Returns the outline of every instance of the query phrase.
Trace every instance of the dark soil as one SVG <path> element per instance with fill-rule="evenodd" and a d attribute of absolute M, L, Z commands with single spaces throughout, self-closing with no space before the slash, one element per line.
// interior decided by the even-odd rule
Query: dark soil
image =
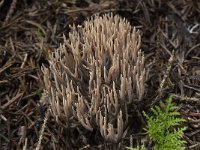
<path fill-rule="evenodd" d="M 40 103 L 43 89 L 41 66 L 43 64 L 48 66 L 48 56 L 52 52 L 63 42 L 63 34 L 68 35 L 70 24 L 81 24 L 83 21 L 96 13 L 102 14 L 112 12 L 126 18 L 131 24 L 140 30 L 142 35 L 142 45 L 141 49 L 144 51 L 146 59 L 146 67 L 149 72 L 146 87 L 146 91 L 144 100 L 137 104 L 138 109 L 147 111 L 151 107 L 158 104 L 160 100 L 165 100 L 169 95 L 174 94 L 174 102 L 176 102 L 182 117 L 188 121 L 184 124 L 188 127 L 183 138 L 187 141 L 187 149 L 200 150 L 200 2 L 197 0 L 168 0 L 164 1 L 158 0 L 78 0 L 34 0 L 0 0 L 0 150 L 13 149 L 35 149 L 39 138 L 40 132 L 44 119 L 47 107 Z M 45 129 L 40 149 L 123 149 L 131 144 L 135 145 L 145 141 L 147 145 L 151 142 L 147 137 L 143 128 L 145 124 L 141 117 L 133 116 L 126 135 L 118 145 L 105 142 L 98 131 L 90 132 L 86 134 L 81 134 L 85 130 L 81 131 L 75 129 L 69 130 L 56 123 L 53 117 L 49 116 Z M 172 62 L 168 61 L 172 55 L 174 58 Z"/>

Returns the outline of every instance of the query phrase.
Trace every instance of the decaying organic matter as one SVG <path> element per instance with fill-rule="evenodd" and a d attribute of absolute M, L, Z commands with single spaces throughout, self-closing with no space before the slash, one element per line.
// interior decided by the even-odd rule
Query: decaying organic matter
<path fill-rule="evenodd" d="M 68 40 L 65 38 L 64 42 L 52 55 L 49 60 L 50 66 L 49 68 L 43 67 L 46 101 L 50 105 L 52 114 L 59 123 L 59 120 L 65 121 L 69 126 L 80 125 L 89 130 L 98 129 L 103 137 L 108 141 L 114 142 L 118 142 L 122 137 L 128 121 L 128 115 L 127 108 L 135 101 L 143 100 L 145 79 L 144 56 L 140 49 L 141 39 L 139 31 L 132 27 L 128 21 L 116 15 L 111 14 L 107 14 L 103 16 L 96 15 L 92 18 L 84 22 L 83 26 L 78 26 L 72 25 Z"/>
<path fill-rule="evenodd" d="M 136 144 L 141 143 L 147 136 L 142 129 L 146 126 L 138 112 L 144 111 L 147 113 L 150 108 L 155 106 L 161 101 L 172 95 L 182 117 L 187 120 L 188 130 L 185 131 L 184 138 L 187 142 L 187 149 L 200 149 L 200 125 L 199 121 L 200 117 L 200 14 L 200 1 L 188 0 L 170 0 L 166 1 L 158 0 L 149 0 L 145 1 L 137 0 L 50 0 L 38 0 L 34 1 L 26 0 L 0 0 L 0 108 L 0 150 L 15 149 L 35 149 L 37 144 L 42 149 L 104 149 L 108 150 L 119 149 L 126 149 L 127 146 L 136 147 Z M 82 24 L 85 19 L 96 13 L 104 14 L 110 12 L 117 14 L 129 20 L 131 25 L 139 29 L 142 36 L 142 41 L 141 48 L 145 56 L 146 79 L 145 84 L 145 92 L 143 100 L 138 102 L 134 102 L 134 107 L 127 104 L 128 112 L 128 127 L 124 126 L 124 134 L 126 134 L 118 144 L 107 142 L 101 137 L 99 128 L 93 120 L 91 123 L 93 131 L 91 132 L 83 127 L 76 117 L 70 121 L 57 117 L 58 123 L 49 115 L 47 105 L 41 105 L 43 88 L 41 66 L 42 64 L 48 66 L 49 55 L 63 42 L 63 33 L 67 38 L 70 30 L 69 24 Z M 124 110 L 122 110 L 122 117 L 125 122 Z M 69 128 L 63 128 L 66 124 L 72 126 Z M 115 128 L 116 126 L 116 121 L 112 121 Z M 101 110 L 104 117 L 104 110 Z M 152 142 L 147 139 L 147 143 Z M 54 81 L 51 81 L 54 86 Z"/>

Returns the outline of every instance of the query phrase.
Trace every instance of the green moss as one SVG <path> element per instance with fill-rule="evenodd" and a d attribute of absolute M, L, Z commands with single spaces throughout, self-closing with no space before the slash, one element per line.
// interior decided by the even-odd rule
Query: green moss
<path fill-rule="evenodd" d="M 151 109 L 151 110 L 153 114 L 152 116 L 147 115 L 144 111 L 143 113 L 147 120 L 147 126 L 145 129 L 147 132 L 151 140 L 155 143 L 154 148 L 154 150 L 174 150 L 172 149 L 180 150 L 184 150 L 185 148 L 184 144 L 186 143 L 182 138 L 184 133 L 183 132 L 187 129 L 185 128 L 178 128 L 178 126 L 186 120 L 179 118 L 180 113 L 176 112 L 177 107 L 172 103 L 172 96 L 170 96 L 166 101 L 165 103 L 163 102 L 160 103 L 161 108 L 157 106 Z"/>
<path fill-rule="evenodd" d="M 171 96 L 166 100 L 165 104 L 164 102 L 160 102 L 160 107 L 156 106 L 155 107 L 151 109 L 153 115 L 149 116 L 144 111 L 143 113 L 147 120 L 147 126 L 145 129 L 147 132 L 150 138 L 153 142 L 154 144 L 153 149 L 156 150 L 185 150 L 185 146 L 184 144 L 186 143 L 182 138 L 186 129 L 187 128 L 178 128 L 182 122 L 186 121 L 185 120 L 180 118 L 180 114 L 176 111 L 177 107 L 172 103 L 172 96 Z M 133 148 L 127 147 L 127 149 L 132 150 L 143 150 L 147 149 L 143 146 L 141 147 Z"/>

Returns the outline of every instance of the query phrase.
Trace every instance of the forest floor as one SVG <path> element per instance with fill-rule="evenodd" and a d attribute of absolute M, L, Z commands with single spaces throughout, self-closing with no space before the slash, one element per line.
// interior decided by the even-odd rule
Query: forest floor
<path fill-rule="evenodd" d="M 0 149 L 5 150 L 35 149 L 39 138 L 40 132 L 44 119 L 46 107 L 40 103 L 41 96 L 44 88 L 41 69 L 42 64 L 48 64 L 48 54 L 54 51 L 63 41 L 63 35 L 67 36 L 70 30 L 69 25 L 74 24 L 82 24 L 84 20 L 97 13 L 103 14 L 111 12 L 127 19 L 131 24 L 141 31 L 142 39 L 142 43 L 141 48 L 145 55 L 146 59 L 146 66 L 149 71 L 149 76 L 146 85 L 145 98 L 137 105 L 140 110 L 147 110 L 152 106 L 157 105 L 159 101 L 165 99 L 170 95 L 174 95 L 174 102 L 177 104 L 180 115 L 188 121 L 184 124 L 188 127 L 183 138 L 187 141 L 187 149 L 200 150 L 200 14 L 200 3 L 196 0 L 168 0 L 164 1 L 158 0 L 86 0 L 20 0 L 0 0 Z M 93 138 L 100 135 L 92 132 L 88 136 L 78 135 L 76 130 L 69 135 L 67 130 L 57 124 L 52 116 L 50 116 L 46 125 L 41 145 L 41 149 L 113 149 L 114 145 L 103 141 L 101 137 Z M 133 129 L 127 130 L 127 134 L 115 148 L 119 149 L 123 149 L 131 143 L 135 145 L 146 138 L 145 130 L 132 130 L 135 128 L 143 128 L 144 124 L 137 124 Z M 169 60 L 171 56 L 175 57 L 169 65 Z M 170 65 L 171 69 L 167 72 Z"/>

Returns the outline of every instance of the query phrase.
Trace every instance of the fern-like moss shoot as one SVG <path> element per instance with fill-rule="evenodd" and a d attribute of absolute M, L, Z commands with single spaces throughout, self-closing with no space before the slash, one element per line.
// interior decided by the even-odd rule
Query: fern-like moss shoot
<path fill-rule="evenodd" d="M 179 118 L 180 114 L 176 111 L 177 107 L 172 103 L 172 96 L 171 96 L 165 101 L 167 102 L 162 102 L 160 103 L 160 107 L 156 106 L 155 107 L 151 109 L 151 110 L 153 114 L 152 116 L 147 115 L 144 111 L 143 113 L 147 120 L 147 126 L 145 129 L 151 139 L 155 144 L 154 145 L 154 150 L 184 150 L 185 148 L 184 144 L 186 143 L 182 138 L 185 130 L 187 129 L 185 128 L 178 128 L 178 127 L 181 123 L 185 121 L 186 120 Z"/>

